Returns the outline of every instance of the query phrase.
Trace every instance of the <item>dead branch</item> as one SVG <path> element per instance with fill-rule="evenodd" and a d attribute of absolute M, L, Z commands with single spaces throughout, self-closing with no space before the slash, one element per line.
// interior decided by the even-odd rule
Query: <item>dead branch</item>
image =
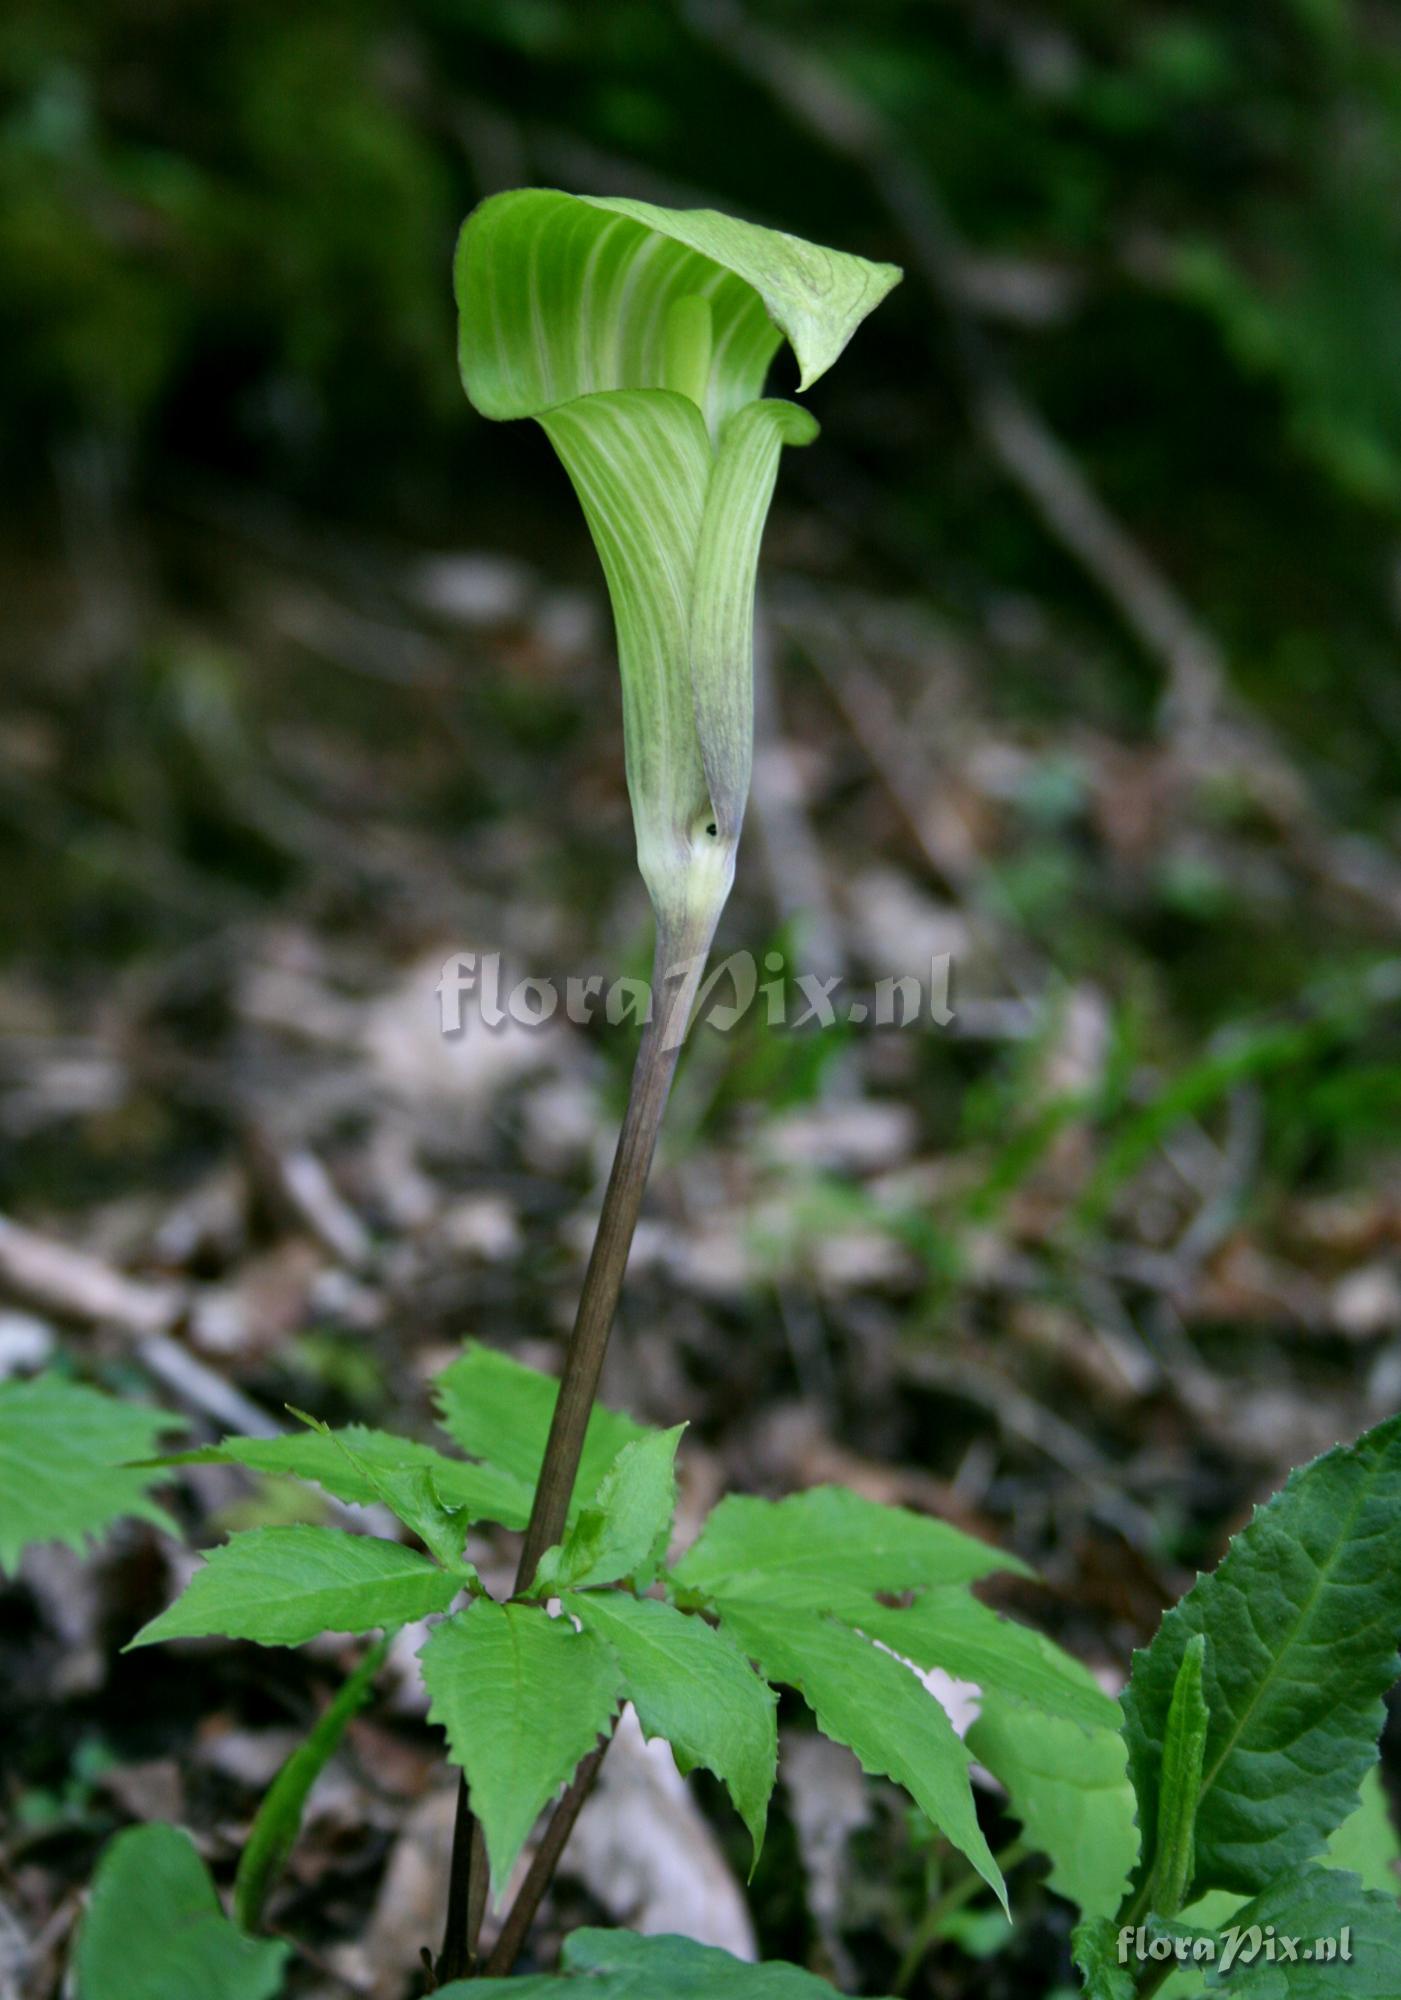
<path fill-rule="evenodd" d="M 751 20 L 737 0 L 683 0 L 683 14 L 695 32 L 767 90 L 795 120 L 863 170 L 908 242 L 915 267 L 949 323 L 975 426 L 992 455 L 1034 509 L 1044 526 L 1099 587 L 1146 651 L 1156 658 L 1167 676 L 1164 721 L 1171 733 L 1198 737 L 1211 728 L 1221 703 L 1226 674 L 1219 647 L 1126 527 L 1117 519 L 1066 449 L 1003 369 L 971 309 L 965 276 L 970 259 L 927 172 L 908 158 L 878 114 L 817 58 Z"/>

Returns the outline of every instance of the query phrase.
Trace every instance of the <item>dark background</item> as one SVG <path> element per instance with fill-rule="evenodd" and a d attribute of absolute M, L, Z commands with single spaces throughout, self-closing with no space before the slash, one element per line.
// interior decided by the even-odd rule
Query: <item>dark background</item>
<path fill-rule="evenodd" d="M 429 1374 L 469 1332 L 552 1366 L 572 1305 L 631 1047 L 608 1028 L 440 1040 L 432 986 L 450 951 L 501 949 L 518 973 L 643 971 L 650 923 L 632 858 L 611 640 L 593 553 L 562 473 L 533 427 L 483 424 L 457 385 L 449 265 L 461 216 L 485 192 L 530 183 L 725 208 L 908 270 L 812 400 L 823 438 L 786 458 L 764 555 L 762 754 L 725 944 L 864 983 L 955 955 L 952 1030 L 701 1034 L 686 1058 L 610 1365 L 609 1396 L 660 1422 L 688 1416 L 688 1519 L 727 1483 L 773 1493 L 826 1477 L 949 1514 L 1033 1560 L 1049 1587 L 1015 1604 L 1110 1674 L 1286 1467 L 1393 1410 L 1401 1393 L 1401 817 L 1401 16 L 1360 0 L 890 0 L 860 8 L 499 0 L 45 3 L 0 22 L 0 658 L 0 1207 L 51 1247 L 47 1284 L 0 1258 L 0 1364 L 56 1367 L 179 1407 L 205 1435 L 285 1403 L 421 1429 Z M 168 1543 L 132 1528 L 90 1566 L 42 1557 L 2 1602 L 9 1760 L 1 1875 L 36 1994 L 49 1991 L 92 1855 L 126 1817 L 184 1816 L 225 1868 L 283 1732 L 312 1713 L 340 1657 L 209 1651 L 190 1663 L 115 1651 L 170 1588 Z M 331 1804 L 315 1814 L 280 1916 L 312 1948 L 298 1991 L 340 1993 L 330 1960 L 395 1996 L 436 1918 L 443 1771 L 408 1693 L 363 1729 Z M 793 1790 L 750 1895 L 761 1946 L 886 1992 L 943 1863 L 883 1793 L 823 1876 Z M 943 1941 L 910 1975 L 916 1994 L 1050 1994 L 1065 1981 L 1067 1915 L 1022 1873 L 1019 1931 L 985 1966 Z M 179 1500 L 196 1541 L 298 1503 L 211 1477 Z M 632 1912 L 566 1879 L 551 1922 Z M 75 1251 L 161 1294 L 86 1294 Z M 812 1766 L 807 1796 L 830 1825 L 844 1772 Z M 707 1791 L 699 1803 L 742 1875 L 734 1822 Z M 365 1913 L 389 1895 L 407 1928 L 387 1945 Z"/>

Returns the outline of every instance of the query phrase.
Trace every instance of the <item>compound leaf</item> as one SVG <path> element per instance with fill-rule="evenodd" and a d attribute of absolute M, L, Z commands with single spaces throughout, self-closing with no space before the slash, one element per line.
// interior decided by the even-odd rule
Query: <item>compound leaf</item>
<path fill-rule="evenodd" d="M 56 1540 L 78 1551 L 121 1517 L 139 1517 L 175 1533 L 174 1522 L 147 1494 L 158 1475 L 129 1463 L 149 1456 L 161 1432 L 182 1427 L 183 1420 L 153 1408 L 121 1401 L 47 1373 L 29 1381 L 0 1382 L 0 1572 L 12 1571 L 25 1547 Z"/>
<path fill-rule="evenodd" d="M 598 1639 L 538 1606 L 516 1603 L 500 1605 L 481 1597 L 458 1616 L 437 1627 L 419 1653 L 431 1701 L 430 1718 L 446 1729 L 452 1758 L 467 1775 L 474 1810 L 484 1831 L 494 1886 L 501 1890 L 538 1814 L 612 1723 L 621 1680 L 614 1656 Z"/>
<path fill-rule="evenodd" d="M 837 1605 L 838 1614 L 922 1669 L 941 1668 L 952 1676 L 1019 1697 L 1035 1708 L 1092 1729 L 1118 1729 L 1121 1717 L 1117 1703 L 1104 1693 L 1088 1669 L 1036 1630 L 999 1616 L 959 1586 L 946 1586 L 925 1593 L 909 1607 L 896 1609 L 873 1601 L 858 1612 Z"/>
<path fill-rule="evenodd" d="M 1007 1906 L 1005 1884 L 979 1827 L 968 1777 L 969 1756 L 943 1709 L 911 1668 L 849 1626 L 815 1613 L 726 1599 L 718 1603 L 722 1624 L 767 1677 L 798 1689 L 825 1735 L 851 1748 L 867 1773 L 889 1777 L 904 1787 Z"/>
<path fill-rule="evenodd" d="M 683 1773 L 701 1764 L 725 1784 L 751 1835 L 755 1863 L 762 1848 L 768 1804 L 776 1773 L 776 1697 L 727 1636 L 696 1617 L 684 1615 L 668 1604 L 619 1592 L 604 1592 L 565 1599 L 566 1609 L 610 1648 L 619 1665 L 624 1696 L 632 1702 L 645 1735 L 667 1740 Z"/>
<path fill-rule="evenodd" d="M 1029 1574 L 1022 1562 L 937 1520 L 870 1501 L 841 1487 L 823 1486 L 774 1502 L 746 1496 L 728 1496 L 713 1510 L 700 1536 L 672 1572 L 676 1588 L 696 1598 L 758 1603 L 772 1609 L 833 1610 L 845 1617 L 871 1604 L 874 1592 L 894 1593 L 964 1583 L 1002 1569 Z"/>
<path fill-rule="evenodd" d="M 624 1446 L 598 1486 L 594 1499 L 579 1511 L 562 1544 L 543 1553 L 533 1586 L 537 1594 L 553 1595 L 562 1590 L 596 1587 L 639 1574 L 643 1585 L 650 1583 L 667 1545 L 676 1500 L 675 1455 L 685 1425 L 663 1432 L 653 1432 Z"/>
<path fill-rule="evenodd" d="M 1396 1644 L 1401 1622 L 1401 1418 L 1393 1418 L 1350 1447 L 1339 1447 L 1298 1471 L 1233 1541 L 1223 1562 L 1166 1615 L 1150 1648 L 1137 1654 L 1123 1703 L 1131 1769 L 1145 1830 L 1157 1827 L 1163 1745 L 1173 1690 L 1186 1648 L 1198 1632 L 1208 1641 L 1203 1687 L 1210 1714 L 1195 1831 L 1196 1866 L 1190 1895 L 1215 1887 L 1250 1895 L 1319 1853 L 1328 1836 L 1357 1805 L 1359 1782 L 1375 1759 L 1384 1695 L 1398 1676 Z"/>
<path fill-rule="evenodd" d="M 1027 1843 L 1051 1858 L 1050 1887 L 1074 1903 L 1085 1918 L 1108 1917 L 1119 1908 L 1138 1849 L 1135 1797 L 1128 1777 L 1124 1742 L 1117 1728 L 1090 1729 L 996 1693 L 986 1692 L 980 1714 L 967 1733 L 968 1750 L 1007 1788 L 1010 1814 L 1022 1824 Z"/>
<path fill-rule="evenodd" d="M 464 1582 L 480 1588 L 480 1581 L 473 1566 L 465 1560 L 464 1550 L 469 1514 L 464 1504 L 451 1505 L 445 1501 L 432 1472 L 423 1466 L 390 1469 L 375 1475 L 374 1483 L 386 1506 L 422 1541 L 437 1562 Z"/>
<path fill-rule="evenodd" d="M 156 1824 L 132 1828 L 118 1835 L 103 1851 L 76 1943 L 77 2000 L 244 2000 L 271 2000 L 282 1991 L 282 1971 L 290 1949 L 285 1943 L 248 1938 L 224 1915 L 213 1884 L 188 1835 L 174 1826 Z"/>
<path fill-rule="evenodd" d="M 468 1342 L 463 1355 L 439 1374 L 434 1387 L 441 1422 L 459 1447 L 473 1457 L 489 1461 L 493 1470 L 510 1476 L 517 1492 L 524 1491 L 525 1503 L 520 1518 L 502 1525 L 524 1526 L 539 1473 L 558 1390 L 557 1379 L 476 1342 Z M 596 1404 L 590 1416 L 571 1512 L 593 1498 L 602 1477 L 624 1445 L 646 1435 L 646 1427 L 620 1413 Z"/>
<path fill-rule="evenodd" d="M 362 1457 L 345 1438 L 314 1417 L 293 1411 L 313 1434 L 331 1439 L 357 1475 L 364 1480 L 380 1501 L 417 1535 L 437 1561 L 464 1581 L 479 1585 L 479 1578 L 463 1556 L 469 1516 L 463 1503 L 449 1505 L 440 1495 L 431 1466 L 423 1463 L 399 1465 L 377 1464 L 372 1457 Z"/>
<path fill-rule="evenodd" d="M 460 1580 L 425 1557 L 391 1541 L 308 1525 L 246 1531 L 210 1552 L 180 1598 L 136 1635 L 126 1650 L 175 1638 L 217 1635 L 269 1645 L 296 1645 L 327 1631 L 354 1633 L 406 1623 L 447 1608 L 462 1586 Z"/>
<path fill-rule="evenodd" d="M 233 1462 L 271 1477 L 292 1477 L 311 1482 L 345 1503 L 369 1505 L 385 1497 L 379 1482 L 383 1477 L 419 1471 L 426 1472 L 444 1505 L 462 1510 L 466 1524 L 485 1519 L 516 1530 L 526 1526 L 534 1487 L 501 1465 L 454 1460 L 428 1445 L 379 1430 L 354 1425 L 266 1439 L 228 1437 L 219 1444 L 169 1456 L 161 1461 L 166 1466 Z"/>

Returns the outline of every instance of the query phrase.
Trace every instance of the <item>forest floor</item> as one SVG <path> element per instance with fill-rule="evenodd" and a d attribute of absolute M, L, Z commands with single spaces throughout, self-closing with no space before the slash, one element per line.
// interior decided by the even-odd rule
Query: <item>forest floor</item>
<path fill-rule="evenodd" d="M 720 943 L 868 998 L 876 981 L 951 962 L 951 1022 L 698 1029 L 684 1060 L 608 1364 L 605 1398 L 655 1423 L 690 1422 L 680 1461 L 683 1536 L 723 1489 L 780 1493 L 828 1480 L 944 1517 L 1016 1550 L 1043 1579 L 997 1595 L 1118 1683 L 1165 1606 L 1291 1467 L 1401 1402 L 1400 873 L 1348 823 L 1345 804 L 1233 704 L 1155 728 L 1119 711 L 1032 600 L 998 598 L 956 624 L 862 573 L 830 516 L 790 501 L 771 532 L 762 618 L 761 743 L 737 889 Z M 98 517 L 52 570 L 27 564 L 21 671 L 5 687 L 0 814 L 11 842 L 0 909 L 18 941 L 0 975 L 0 1373 L 52 1365 L 176 1410 L 194 1441 L 288 1422 L 285 1406 L 427 1434 L 432 1376 L 469 1336 L 553 1368 L 573 1307 L 629 1068 L 630 1030 L 563 1020 L 441 1031 L 437 984 L 454 953 L 502 954 L 502 981 L 644 971 L 650 922 L 633 863 L 609 636 L 581 548 L 537 566 L 489 545 L 432 554 L 319 530 L 253 496 L 199 491 L 151 521 Z M 180 1819 L 225 1880 L 263 1788 L 356 1653 L 342 1642 L 272 1653 L 224 1643 L 121 1653 L 190 1567 L 186 1545 L 131 1523 L 87 1559 L 43 1548 L 0 1595 L 0 1995 L 53 1994 L 97 1851 L 131 1819 Z M 631 1740 L 609 1759 L 540 1928 L 539 1963 L 579 1917 L 682 1931 L 810 1964 L 853 1990 L 887 1992 L 947 1861 L 900 1803 L 792 1708 L 766 1856 L 746 1888 L 743 1837 L 721 1796 Z M 424 1714 L 407 1642 L 322 1782 L 270 1916 L 296 1944 L 294 1993 L 399 2000 L 439 1931 L 453 1782 Z M 1013 1878 L 1018 1930 L 993 1934 L 978 1902 L 907 1973 L 915 1995 L 1048 1995 L 1068 1982 L 1068 1915 L 1030 1865 Z M 236 1526 L 308 1517 L 305 1491 L 202 1466 L 166 1496 L 194 1547 Z M 508 1573 L 511 1536 L 474 1546 L 487 1578 Z"/>

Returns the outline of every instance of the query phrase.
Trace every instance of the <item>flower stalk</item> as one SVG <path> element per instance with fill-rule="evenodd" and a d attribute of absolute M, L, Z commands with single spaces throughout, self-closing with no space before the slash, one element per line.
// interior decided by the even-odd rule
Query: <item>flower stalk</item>
<path fill-rule="evenodd" d="M 804 390 L 834 362 L 861 321 L 900 278 L 900 272 L 708 211 L 669 211 L 631 200 L 577 197 L 538 188 L 490 197 L 464 224 L 456 262 L 461 372 L 470 402 L 489 419 L 535 418 L 546 432 L 574 486 L 605 572 L 617 632 L 628 784 L 641 871 L 657 917 L 652 999 L 564 1366 L 515 1586 L 528 1589 L 542 1555 L 562 1537 L 632 1241 L 681 1046 L 732 880 L 750 781 L 753 746 L 753 606 L 759 547 L 783 445 L 811 443 L 818 426 L 804 408 L 761 395 L 765 372 L 785 336 L 794 350 Z M 486 1858 L 462 1783 L 440 1981 L 472 1973 L 487 1891 Z M 489 1970 L 509 1971 L 606 1745 L 582 1763 L 503 1929 Z"/>
<path fill-rule="evenodd" d="M 654 966 L 652 1015 L 644 1026 L 633 1069 L 629 1096 L 562 1372 L 561 1383 L 516 1579 L 517 1593 L 528 1589 L 543 1551 L 561 1539 L 633 1237 L 689 1015 L 701 980 L 719 909 L 707 924 L 702 918 L 689 935 L 668 935 L 669 926 L 659 930 Z"/>
<path fill-rule="evenodd" d="M 561 1540 L 631 1246 L 678 1059 L 720 911 L 718 902 L 708 922 L 702 915 L 690 929 L 659 924 L 653 971 L 653 1005 L 635 1057 L 628 1099 L 562 1371 L 558 1395 L 515 1580 L 516 1595 L 530 1588 L 541 1555 Z M 444 1947 L 437 1966 L 439 1980 L 466 1976 L 474 1964 L 488 1887 L 484 1844 L 472 1818 L 465 1779 L 460 1779 Z M 556 1812 L 486 1968 L 492 1974 L 509 1972 L 600 1764 L 606 1743 L 586 1761 Z"/>

